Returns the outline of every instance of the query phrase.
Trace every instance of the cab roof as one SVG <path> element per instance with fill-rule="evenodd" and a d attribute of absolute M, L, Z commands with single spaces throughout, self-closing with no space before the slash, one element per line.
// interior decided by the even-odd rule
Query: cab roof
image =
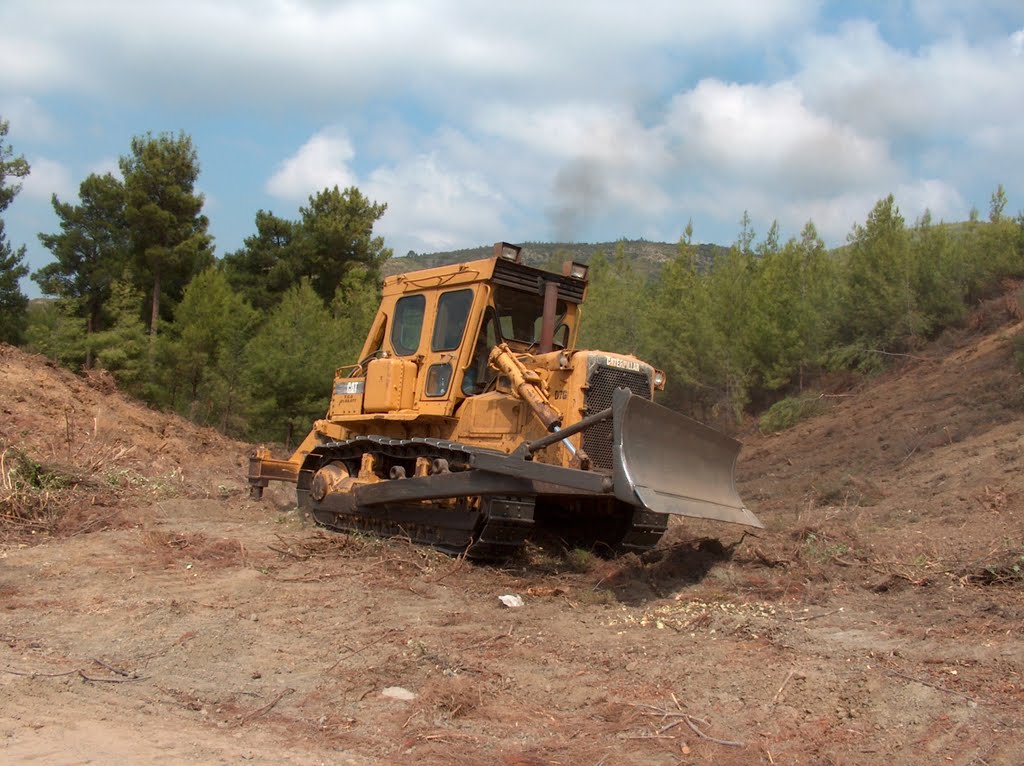
<path fill-rule="evenodd" d="M 480 283 L 489 283 L 508 287 L 530 293 L 543 295 L 545 283 L 554 281 L 559 285 L 559 298 L 572 303 L 582 303 L 586 289 L 586 280 L 554 273 L 503 258 L 490 258 L 430 268 L 389 276 L 384 280 L 382 291 L 384 296 L 446 289 L 450 287 Z"/>

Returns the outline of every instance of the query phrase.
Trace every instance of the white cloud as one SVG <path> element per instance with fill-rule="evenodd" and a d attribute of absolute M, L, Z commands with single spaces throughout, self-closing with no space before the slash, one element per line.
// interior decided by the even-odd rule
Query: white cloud
<path fill-rule="evenodd" d="M 586 102 L 570 102 L 554 105 L 516 107 L 506 103 L 488 104 L 478 109 L 473 119 L 474 129 L 488 141 L 502 146 L 496 157 L 525 158 L 533 177 L 510 192 L 520 205 L 543 205 L 553 230 L 541 235 L 570 241 L 592 235 L 594 223 L 611 214 L 622 215 L 640 211 L 649 217 L 663 213 L 671 202 L 658 184 L 668 162 L 663 141 L 657 131 L 641 124 L 635 114 L 625 106 Z"/>
<path fill-rule="evenodd" d="M 653 0 L 635 11 L 609 0 L 526 0 L 511 4 L 485 4 L 451 0 L 356 0 L 344 3 L 181 0 L 176 4 L 149 3 L 7 0 L 0 11 L 0 29 L 12 30 L 0 44 L 0 58 L 8 87 L 86 92 L 110 101 L 129 102 L 159 94 L 162 103 L 199 102 L 219 108 L 257 98 L 276 104 L 324 105 L 371 98 L 383 90 L 421 96 L 426 103 L 463 104 L 493 92 L 623 93 L 645 88 L 667 74 L 666 58 L 715 51 L 722 45 L 761 47 L 771 36 L 803 27 L 814 19 L 817 0 L 789 0 L 752 4 L 743 0 Z"/>
<path fill-rule="evenodd" d="M 118 179 L 123 181 L 123 175 L 121 171 L 118 158 L 112 157 L 104 157 L 91 163 L 87 169 L 87 174 L 105 175 L 109 174 Z"/>
<path fill-rule="evenodd" d="M 327 128 L 312 136 L 295 154 L 283 161 L 266 183 L 265 188 L 270 195 L 287 200 L 303 200 L 325 188 L 336 186 L 343 189 L 356 184 L 356 179 L 348 164 L 356 155 L 347 134 L 337 128 Z"/>
<path fill-rule="evenodd" d="M 693 211 L 699 239 L 705 236 L 710 222 L 715 233 L 709 236 L 714 241 L 728 245 L 739 232 L 739 220 L 744 210 L 750 213 L 758 240 L 765 234 L 772 221 L 778 221 L 783 239 L 798 235 L 808 221 L 813 221 L 818 232 L 830 247 L 844 243 L 855 224 L 863 224 L 868 214 L 878 201 L 891 193 L 909 227 L 928 209 L 935 220 L 963 220 L 968 216 L 969 206 L 957 190 L 949 183 L 940 179 L 909 180 L 888 185 L 880 184 L 872 188 L 850 189 L 838 187 L 820 195 L 796 197 L 786 196 L 767 186 L 747 185 L 737 182 L 713 185 L 696 194 L 681 194 L 680 204 Z"/>
<path fill-rule="evenodd" d="M 33 18 L 31 11 L 26 19 L 19 13 L 17 19 L 5 19 L 5 14 L 0 10 L 0 68 L 4 74 L 5 89 L 25 88 L 72 87 L 80 81 L 81 67 L 75 65 L 74 57 L 67 55 L 72 51 L 44 33 L 46 29 L 44 8 L 37 8 L 43 15 Z M 60 27 L 60 20 L 56 17 L 50 21 L 55 27 Z"/>
<path fill-rule="evenodd" d="M 966 219 L 969 213 L 969 204 L 955 187 L 942 179 L 927 179 L 910 180 L 897 186 L 893 193 L 909 226 L 927 210 L 930 211 L 935 221 L 943 220 L 950 221 Z M 870 208 L 865 208 L 862 218 L 866 216 L 866 212 Z"/>
<path fill-rule="evenodd" d="M 0 116 L 9 123 L 9 137 L 14 144 L 24 139 L 31 139 L 38 142 L 51 142 L 59 136 L 61 131 L 52 116 L 32 98 L 27 96 L 14 96 L 0 99 Z M 0 50 L 2 50 L 2 42 L 0 42 Z"/>
<path fill-rule="evenodd" d="M 908 226 L 912 225 L 926 210 L 930 211 L 934 220 L 964 220 L 967 216 L 969 207 L 957 191 L 949 184 L 939 179 L 921 179 L 898 184 L 893 187 L 880 186 L 870 191 L 843 192 L 832 196 L 815 199 L 785 202 L 781 207 L 773 200 L 780 222 L 791 231 L 798 231 L 806 221 L 813 220 L 820 235 L 834 245 L 844 242 L 855 224 L 863 224 L 871 210 L 878 201 L 891 193 Z"/>
<path fill-rule="evenodd" d="M 882 8 L 793 0 L 754 4 L 746 0 L 651 0 L 635 11 L 611 0 L 523 0 L 509 5 L 460 0 L 184 0 L 174 5 L 113 0 L 8 0 L 0 5 L 0 114 L 11 118 L 15 149 L 52 158 L 33 181 L 42 197 L 61 184 L 59 159 L 69 167 L 116 171 L 116 142 L 171 120 L 223 151 L 203 163 L 202 185 L 215 219 L 251 222 L 252 211 L 272 198 L 300 203 L 324 187 L 356 184 L 390 208 L 378 226 L 398 252 L 466 246 L 501 238 L 606 238 L 662 231 L 675 238 L 689 217 L 708 237 L 729 240 L 747 208 L 762 232 L 773 217 L 795 234 L 809 217 L 838 242 L 880 197 L 893 191 L 911 219 L 928 205 L 937 217 L 966 215 L 965 198 L 1006 182 L 1012 205 L 1017 205 L 1014 171 L 1024 162 L 1024 32 L 1019 0 L 913 0 Z M 301 136 L 282 148 L 276 143 L 288 134 Z"/>
<path fill-rule="evenodd" d="M 523 150 L 555 158 L 581 157 L 621 166 L 640 164 L 648 166 L 657 162 L 659 150 L 656 137 L 638 121 L 631 109 L 625 105 L 594 102 L 563 102 L 555 105 L 536 107 L 506 104 L 491 104 L 477 110 L 473 117 L 474 128 L 480 133 L 512 142 Z"/>
<path fill-rule="evenodd" d="M 801 72 L 795 78 L 812 106 L 868 134 L 895 138 L 910 137 L 927 140 L 959 134 L 966 128 L 984 121 L 1018 120 L 1024 97 L 1024 58 L 1014 55 L 1007 37 L 971 46 L 959 37 L 939 38 L 915 52 L 894 48 L 882 38 L 875 23 L 857 22 L 844 25 L 838 34 L 810 38 L 800 51 Z"/>
<path fill-rule="evenodd" d="M 49 201 L 52 194 L 56 194 L 64 201 L 72 201 L 77 198 L 77 185 L 73 182 L 71 170 L 60 162 L 43 157 L 27 157 L 30 167 L 30 174 L 23 181 L 22 193 L 28 198 L 38 200 Z"/>
<path fill-rule="evenodd" d="M 888 13 L 893 16 L 912 19 L 912 23 L 931 36 L 983 37 L 1000 35 L 1005 28 L 1007 16 L 1020 15 L 1020 0 L 976 0 L 970 3 L 959 0 L 905 0 L 901 3 L 892 3 Z"/>
<path fill-rule="evenodd" d="M 388 200 L 388 209 L 380 223 L 379 229 L 390 242 L 396 242 L 396 255 L 403 255 L 410 249 L 420 252 L 455 248 L 469 242 L 489 241 L 504 229 L 500 213 L 507 204 L 501 193 L 477 173 L 458 170 L 445 166 L 436 154 L 422 154 L 392 166 L 378 168 L 369 176 L 368 193 L 372 199 Z"/>
<path fill-rule="evenodd" d="M 684 163 L 698 166 L 711 177 L 720 178 L 726 176 L 748 181 L 756 179 L 773 187 L 783 194 L 813 194 L 839 186 L 858 185 L 891 177 L 892 161 L 883 142 L 857 134 L 854 129 L 808 108 L 799 89 L 792 83 L 784 82 L 768 86 L 725 83 L 715 80 L 703 80 L 693 90 L 676 96 L 672 101 L 665 128 L 675 146 L 677 159 Z"/>

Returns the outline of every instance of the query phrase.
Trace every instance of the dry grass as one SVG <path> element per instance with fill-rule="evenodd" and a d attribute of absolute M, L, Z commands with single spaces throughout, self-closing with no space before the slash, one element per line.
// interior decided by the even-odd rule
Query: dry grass
<path fill-rule="evenodd" d="M 65 537 L 101 530 L 126 526 L 127 522 L 117 507 L 120 497 L 115 488 L 97 478 L 93 473 L 63 466 L 43 465 L 21 450 L 4 446 L 0 451 L 0 541 L 40 541 L 52 536 Z"/>
<path fill-rule="evenodd" d="M 206 569 L 214 569 L 244 566 L 248 558 L 246 548 L 241 541 L 232 539 L 210 540 L 206 535 L 196 532 L 178 532 L 148 529 L 141 532 L 139 546 L 154 563 L 168 567 L 177 565 L 184 561 L 190 563 L 202 563 Z"/>
<path fill-rule="evenodd" d="M 444 676 L 444 677 L 432 679 L 422 691 L 422 702 L 432 710 L 434 714 L 448 720 L 452 720 L 468 715 L 484 702 L 484 688 L 480 683 L 462 676 Z"/>

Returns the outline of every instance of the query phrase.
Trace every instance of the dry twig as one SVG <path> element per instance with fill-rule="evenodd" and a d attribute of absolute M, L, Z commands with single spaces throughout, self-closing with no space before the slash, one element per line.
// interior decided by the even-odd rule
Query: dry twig
<path fill-rule="evenodd" d="M 73 675 L 80 672 L 78 669 L 57 673 L 44 673 L 33 671 L 27 672 L 14 670 L 9 668 L 4 668 L 2 671 L 13 675 L 22 676 L 33 678 L 40 677 L 59 677 Z"/>
<path fill-rule="evenodd" d="M 746 746 L 744 742 L 723 740 L 712 736 L 698 728 L 698 723 L 706 727 L 710 725 L 707 721 L 685 712 L 676 712 L 641 703 L 628 703 L 632 707 L 648 709 L 665 718 L 678 718 L 679 720 L 664 726 L 653 735 L 648 735 L 628 738 L 633 739 L 654 739 L 671 738 L 664 736 L 664 732 L 669 731 L 680 723 L 684 723 L 696 734 L 703 739 L 724 746 L 741 748 Z M 672 697 L 678 708 L 680 706 L 678 700 Z"/>
<path fill-rule="evenodd" d="M 92 661 L 123 677 L 121 678 L 100 678 L 88 676 L 82 668 L 77 668 L 67 671 L 55 673 L 47 673 L 35 671 L 21 671 L 8 668 L 2 668 L 4 673 L 31 678 L 52 678 L 78 675 L 85 681 L 101 683 L 124 683 L 145 680 L 145 677 L 127 673 L 112 667 L 96 658 Z"/>
<path fill-rule="evenodd" d="M 743 742 L 735 741 L 730 741 L 719 739 L 705 733 L 696 726 L 691 716 L 686 716 L 684 719 L 685 722 L 692 731 L 700 737 L 716 744 L 724 746 L 741 748 L 746 746 Z"/>
<path fill-rule="evenodd" d="M 245 724 L 270 711 L 282 699 L 289 694 L 294 693 L 295 689 L 290 688 L 286 688 L 267 704 L 258 709 L 247 714 L 240 719 L 235 725 L 238 726 Z"/>
<path fill-rule="evenodd" d="M 962 692 L 935 684 L 894 670 L 891 670 L 886 672 L 890 675 L 921 684 L 940 691 L 962 697 L 976 703 L 979 701 L 975 698 Z"/>
<path fill-rule="evenodd" d="M 511 637 L 513 629 L 513 625 L 511 625 L 506 633 L 496 635 L 478 642 L 474 643 L 462 648 L 460 651 L 466 651 L 484 646 L 503 638 L 507 638 Z"/>
<path fill-rule="evenodd" d="M 281 549 L 271 545 L 267 545 L 268 548 L 273 551 L 283 555 L 289 556 L 298 560 L 303 561 L 307 560 L 311 557 L 309 555 L 301 556 L 303 555 L 296 554 L 288 550 Z"/>
<path fill-rule="evenodd" d="M 122 678 L 99 678 L 87 676 L 83 670 L 79 669 L 77 672 L 82 679 L 89 682 L 104 683 L 126 683 L 135 681 L 144 680 L 144 677 L 138 676 L 134 676 Z"/>
<path fill-rule="evenodd" d="M 804 622 L 829 616 L 836 614 L 843 610 L 840 608 L 818 614 L 794 618 L 791 620 L 794 622 Z"/>
<path fill-rule="evenodd" d="M 774 696 L 772 700 L 772 704 L 775 704 L 790 680 L 795 674 L 795 670 L 790 670 L 780 687 Z"/>
<path fill-rule="evenodd" d="M 352 650 L 350 649 L 348 653 L 342 655 L 324 672 L 330 672 L 334 670 L 343 659 L 348 659 L 363 651 L 367 648 L 380 642 L 387 637 L 398 632 L 398 629 L 389 629 L 379 637 L 365 643 L 356 649 Z"/>
<path fill-rule="evenodd" d="M 135 677 L 134 675 L 114 667 L 97 658 L 92 658 L 92 661 L 97 664 L 118 675 L 128 678 Z"/>

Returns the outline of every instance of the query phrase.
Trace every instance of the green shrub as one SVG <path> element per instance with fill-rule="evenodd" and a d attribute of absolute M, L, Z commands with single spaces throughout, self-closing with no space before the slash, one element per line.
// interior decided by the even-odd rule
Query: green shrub
<path fill-rule="evenodd" d="M 762 433 L 773 433 L 787 430 L 806 418 L 812 417 L 823 412 L 826 407 L 824 400 L 815 395 L 807 395 L 799 397 L 788 397 L 772 405 L 759 420 L 759 428 Z"/>
<path fill-rule="evenodd" d="M 1017 333 L 1011 340 L 1011 346 L 1014 359 L 1018 371 L 1024 373 L 1024 333 Z"/>

